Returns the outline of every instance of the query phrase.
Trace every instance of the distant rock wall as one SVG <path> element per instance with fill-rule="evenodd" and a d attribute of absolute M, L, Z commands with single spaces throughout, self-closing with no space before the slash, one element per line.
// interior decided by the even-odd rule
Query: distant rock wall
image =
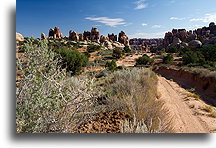
<path fill-rule="evenodd" d="M 193 30 L 186 31 L 186 29 L 174 29 L 170 32 L 168 32 L 166 33 L 164 38 L 163 43 L 164 48 L 168 49 L 170 47 L 175 47 L 179 49 L 183 48 L 186 46 L 193 48 L 201 47 L 203 45 L 215 44 L 216 28 L 215 22 L 214 24 L 213 22 L 209 24 L 209 27 L 204 27 Z M 185 43 L 189 43 L 188 45 Z"/>

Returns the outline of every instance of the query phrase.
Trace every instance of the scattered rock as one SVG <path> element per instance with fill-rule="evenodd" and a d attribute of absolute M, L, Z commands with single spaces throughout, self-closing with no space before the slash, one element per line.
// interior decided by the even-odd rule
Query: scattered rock
<path fill-rule="evenodd" d="M 16 40 L 17 42 L 22 41 L 24 41 L 24 36 L 23 38 L 22 34 L 16 32 Z"/>
<path fill-rule="evenodd" d="M 189 47 L 193 49 L 198 48 L 202 46 L 202 43 L 198 40 L 193 40 L 189 42 Z"/>

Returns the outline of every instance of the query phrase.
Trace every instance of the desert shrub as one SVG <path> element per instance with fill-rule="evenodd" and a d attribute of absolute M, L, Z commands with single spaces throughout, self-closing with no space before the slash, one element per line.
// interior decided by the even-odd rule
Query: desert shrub
<path fill-rule="evenodd" d="M 199 49 L 199 50 L 202 54 L 204 57 L 206 61 L 210 61 L 215 62 L 216 60 L 216 46 L 214 45 L 215 46 L 203 47 Z"/>
<path fill-rule="evenodd" d="M 167 53 L 177 53 L 178 51 L 179 50 L 175 47 L 169 47 Z"/>
<path fill-rule="evenodd" d="M 105 67 L 106 67 L 110 70 L 113 71 L 117 69 L 116 61 L 114 60 L 110 61 L 107 61 Z"/>
<path fill-rule="evenodd" d="M 170 121 L 166 118 L 168 113 L 166 109 L 163 106 L 163 102 L 156 99 L 158 95 L 157 92 L 157 75 L 148 69 L 134 69 L 132 70 L 126 70 L 118 71 L 114 72 L 111 78 L 107 83 L 107 101 L 109 105 L 110 110 L 117 110 L 128 113 L 130 117 L 136 119 L 137 122 L 144 122 L 148 129 L 152 131 L 157 131 L 160 124 L 161 128 L 159 132 L 168 132 L 170 129 Z M 158 119 L 160 119 L 160 123 Z"/>
<path fill-rule="evenodd" d="M 159 133 L 161 129 L 161 125 L 159 117 L 158 119 L 158 127 L 157 127 L 153 129 L 151 128 L 152 124 L 149 126 L 147 126 L 145 122 L 142 120 L 143 121 L 138 121 L 134 116 L 134 120 L 133 121 L 127 120 L 126 120 L 122 122 L 121 123 L 119 127 L 120 128 L 120 132 L 123 133 Z"/>
<path fill-rule="evenodd" d="M 37 133 L 60 132 L 75 132 L 79 124 L 86 119 L 89 118 L 89 114 L 94 112 L 94 110 L 91 110 L 94 103 L 94 98 L 99 92 L 98 90 L 96 95 L 93 88 L 92 89 L 93 80 L 90 80 L 86 77 L 74 77 L 66 78 L 66 70 L 58 68 L 58 64 L 59 60 L 55 58 L 57 54 L 47 49 L 47 40 L 38 41 L 38 45 L 33 45 L 32 41 L 29 41 L 26 45 L 26 51 L 24 55 L 17 58 L 17 66 L 21 71 L 23 78 L 21 82 L 17 87 L 16 92 L 16 131 L 19 133 Z M 24 58 L 28 59 L 23 61 L 23 57 Z"/>
<path fill-rule="evenodd" d="M 173 61 L 174 59 L 172 54 L 168 54 L 165 56 L 163 56 L 163 63 L 166 64 L 173 64 Z"/>
<path fill-rule="evenodd" d="M 92 57 L 91 56 L 89 52 L 84 52 L 84 55 L 88 58 Z"/>
<path fill-rule="evenodd" d="M 131 51 L 130 47 L 126 45 L 124 48 L 124 52 L 126 53 L 130 53 Z"/>
<path fill-rule="evenodd" d="M 101 50 L 99 53 L 99 55 L 103 56 L 108 55 L 112 55 L 113 51 L 114 50 Z"/>
<path fill-rule="evenodd" d="M 137 60 L 136 58 L 136 65 L 149 65 L 153 63 L 155 61 L 153 59 L 148 56 L 149 55 L 144 54 L 143 56 L 138 58 Z"/>
<path fill-rule="evenodd" d="M 189 49 L 190 48 L 185 48 L 181 51 L 179 55 L 181 55 L 183 58 L 183 65 L 185 65 L 193 67 L 198 66 L 202 66 L 206 68 L 215 68 L 216 62 L 216 46 L 208 46 L 210 47 L 205 47 L 199 48 L 195 50 Z"/>
<path fill-rule="evenodd" d="M 120 59 L 123 55 L 124 54 L 122 50 L 118 48 L 117 48 L 113 50 L 113 52 L 112 56 L 117 59 Z"/>
<path fill-rule="evenodd" d="M 79 51 L 75 50 L 69 50 L 66 48 L 58 48 L 60 49 L 55 49 L 54 51 L 61 56 L 62 61 L 61 64 L 62 68 L 66 68 L 67 71 L 74 75 L 77 74 L 79 74 L 81 72 L 82 68 L 86 66 L 88 62 L 88 57 L 82 54 Z"/>
<path fill-rule="evenodd" d="M 91 53 L 92 52 L 99 51 L 101 48 L 101 46 L 90 44 L 87 49 L 87 51 Z"/>

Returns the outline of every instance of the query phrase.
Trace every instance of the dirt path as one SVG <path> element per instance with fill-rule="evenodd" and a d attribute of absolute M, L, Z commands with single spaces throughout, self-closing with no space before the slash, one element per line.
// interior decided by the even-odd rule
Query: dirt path
<path fill-rule="evenodd" d="M 191 93 L 186 90 L 182 88 L 176 83 L 170 80 L 168 80 L 162 77 L 159 77 L 158 90 L 161 95 L 160 99 L 164 100 L 165 104 L 165 108 L 166 107 L 169 109 L 170 113 L 173 118 L 174 127 L 174 131 L 177 133 L 206 133 L 215 132 L 216 126 L 215 128 L 215 124 L 216 122 L 215 117 L 211 117 L 211 112 L 207 111 L 207 107 L 211 107 L 213 110 L 213 107 L 209 106 L 206 104 L 201 100 L 191 95 L 193 93 Z"/>

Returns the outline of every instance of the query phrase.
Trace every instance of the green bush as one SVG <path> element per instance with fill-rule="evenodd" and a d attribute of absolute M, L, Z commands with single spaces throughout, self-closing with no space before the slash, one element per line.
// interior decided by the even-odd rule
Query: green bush
<path fill-rule="evenodd" d="M 59 59 L 55 58 L 57 54 L 50 50 L 47 44 L 47 40 L 39 41 L 37 45 L 34 45 L 32 41 L 30 41 L 24 45 L 26 48 L 24 56 L 17 57 L 17 67 L 21 72 L 23 77 L 20 82 L 16 88 L 16 133 L 63 133 L 76 132 L 77 126 L 83 122 L 86 122 L 87 117 L 89 119 L 90 114 L 94 112 L 93 108 L 93 104 L 96 100 L 94 98 L 100 91 L 94 92 L 92 91 L 96 90 L 92 88 L 93 81 L 85 77 L 72 77 L 68 78 L 66 75 L 66 70 L 58 68 Z M 27 61 L 21 61 L 24 57 L 28 59 Z"/>
<path fill-rule="evenodd" d="M 131 51 L 130 47 L 129 46 L 125 46 L 124 49 L 125 54 L 126 53 L 130 53 Z"/>
<path fill-rule="evenodd" d="M 117 66 L 115 60 L 111 60 L 113 61 L 107 61 L 105 67 L 106 67 L 110 70 L 113 71 L 117 69 Z"/>
<path fill-rule="evenodd" d="M 153 63 L 155 61 L 153 59 L 148 56 L 149 55 L 144 54 L 143 56 L 138 58 L 137 60 L 136 58 L 136 65 L 149 65 Z"/>
<path fill-rule="evenodd" d="M 175 47 L 169 47 L 168 51 L 166 52 L 169 53 L 177 53 L 178 51 L 179 50 Z"/>
<path fill-rule="evenodd" d="M 174 59 L 172 54 L 168 54 L 165 56 L 163 56 L 163 63 L 166 64 L 173 64 Z"/>
<path fill-rule="evenodd" d="M 202 65 L 206 63 L 205 59 L 201 52 L 197 51 L 189 51 L 185 53 L 184 52 L 183 59 L 183 63 L 184 65 L 191 64 L 196 64 L 196 62 L 199 66 L 199 64 Z"/>
<path fill-rule="evenodd" d="M 112 56 L 117 59 L 120 59 L 124 54 L 122 50 L 118 48 L 117 48 L 113 50 L 113 52 Z"/>
<path fill-rule="evenodd" d="M 91 53 L 92 52 L 99 51 L 101 48 L 101 46 L 90 44 L 87 49 L 87 51 Z"/>
<path fill-rule="evenodd" d="M 80 53 L 79 51 L 75 50 L 69 50 L 66 48 L 61 48 L 53 50 L 61 56 L 62 60 L 61 64 L 62 68 L 66 68 L 66 69 L 69 73 L 70 71 L 72 75 L 79 74 L 81 72 L 82 68 L 86 66 L 88 62 L 88 57 Z"/>
<path fill-rule="evenodd" d="M 209 47 L 204 47 L 194 50 L 187 48 L 185 48 L 179 53 L 180 57 L 181 55 L 183 60 L 183 65 L 186 65 L 194 67 L 195 66 L 200 66 L 208 68 L 214 68 L 215 66 L 216 60 L 216 46 L 207 46 Z"/>

